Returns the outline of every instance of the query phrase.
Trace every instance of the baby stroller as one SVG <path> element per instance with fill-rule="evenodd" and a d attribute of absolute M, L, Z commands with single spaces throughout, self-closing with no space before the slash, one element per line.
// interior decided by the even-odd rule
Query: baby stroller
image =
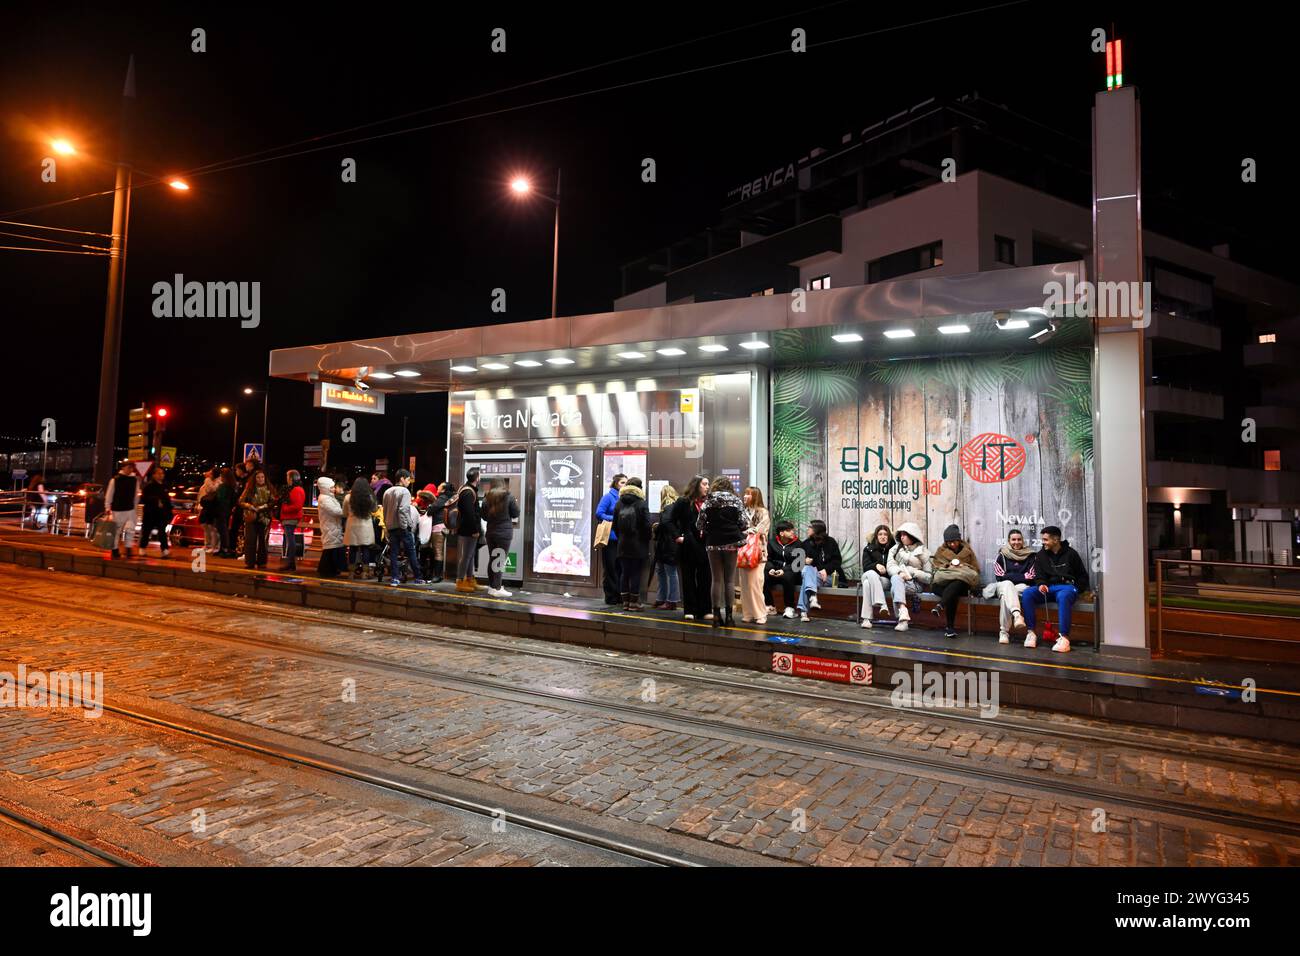
<path fill-rule="evenodd" d="M 383 541 L 375 567 L 375 577 L 377 581 L 384 579 L 391 579 L 391 560 L 390 551 L 393 546 L 390 536 L 385 535 Z M 399 566 L 400 578 L 403 583 L 413 580 L 422 580 L 416 569 L 412 568 L 408 557 L 404 552 L 399 559 Z"/>

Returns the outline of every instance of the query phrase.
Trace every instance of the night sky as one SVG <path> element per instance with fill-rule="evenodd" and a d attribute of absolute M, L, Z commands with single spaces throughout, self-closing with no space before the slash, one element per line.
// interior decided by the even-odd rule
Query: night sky
<path fill-rule="evenodd" d="M 1236 243 L 1242 230 L 1283 271 L 1290 263 L 1288 222 L 1300 198 L 1288 158 L 1291 40 L 1266 14 L 1194 16 L 1185 5 L 1019 3 L 903 29 L 889 28 L 980 6 L 796 2 L 778 7 L 714 3 L 467 5 L 357 5 L 285 12 L 220 5 L 10 5 L 0 35 L 0 218 L 108 232 L 112 195 L 37 210 L 33 207 L 111 188 L 127 55 L 135 54 L 138 95 L 134 149 L 138 180 L 181 172 L 194 188 L 185 194 L 154 184 L 133 191 L 117 440 L 125 444 L 126 409 L 143 401 L 173 409 L 169 442 L 186 454 L 228 456 L 231 425 L 216 412 L 246 386 L 265 387 L 268 350 L 278 347 L 543 317 L 550 309 L 551 207 L 543 201 L 521 206 L 504 189 L 510 172 L 531 169 L 543 183 L 564 167 L 559 304 L 561 314 L 606 311 L 620 292 L 618 265 L 715 222 L 728 188 L 927 98 L 975 91 L 1088 142 L 1091 96 L 1104 82 L 1103 58 L 1089 50 L 1090 29 L 1115 25 L 1126 46 L 1126 82 L 1141 89 L 1144 123 L 1144 189 L 1202 209 Z M 0 414 L 0 435 L 30 436 L 52 416 L 64 441 L 93 440 L 107 268 L 103 258 L 0 251 L 0 308 L 18 375 Z M 261 281 L 261 327 L 241 330 L 237 319 L 160 319 L 152 316 L 152 285 L 179 273 L 197 281 Z M 276 382 L 271 391 L 271 459 L 287 466 L 301 445 L 322 438 L 324 423 L 304 384 Z M 437 443 L 436 402 L 423 398 L 394 403 L 355 454 L 397 456 L 404 414 L 412 448 Z M 204 174 L 201 167 L 469 97 L 474 100 L 276 152 L 321 151 Z M 59 161 L 57 183 L 41 182 L 41 163 L 55 134 L 74 140 L 84 154 Z M 242 405 L 241 439 L 255 440 L 261 408 L 259 395 Z M 348 146 L 336 142 L 435 122 L 436 127 Z M 1260 182 L 1242 185 L 1239 166 L 1246 155 L 1258 159 Z M 807 28 L 811 50 L 787 53 L 793 26 Z M 490 312 L 491 289 L 507 289 L 509 313 Z M 358 183 L 340 182 L 342 158 L 358 160 Z M 507 30 L 507 54 L 490 52 L 492 28 Z M 657 160 L 658 183 L 639 179 L 644 156 Z M 206 29 L 207 53 L 190 52 L 194 27 Z M 714 68 L 618 89 L 606 88 L 707 66 Z M 34 245 L 2 236 L 0 245 Z"/>

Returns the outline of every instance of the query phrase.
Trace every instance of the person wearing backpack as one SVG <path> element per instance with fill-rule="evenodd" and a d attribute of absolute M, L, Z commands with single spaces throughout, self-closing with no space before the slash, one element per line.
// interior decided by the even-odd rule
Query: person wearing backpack
<path fill-rule="evenodd" d="M 642 571 L 650 553 L 651 539 L 651 524 L 641 478 L 634 476 L 626 479 L 613 512 L 613 531 L 618 535 L 616 541 L 611 540 L 610 547 L 616 547 L 620 580 L 620 587 L 624 610 L 635 611 L 644 609 L 639 599 Z"/>
<path fill-rule="evenodd" d="M 465 483 L 448 509 L 448 527 L 454 529 L 458 539 L 458 561 L 456 591 L 472 593 L 479 589 L 474 570 L 478 546 L 483 537 L 481 512 L 478 497 L 478 488 L 480 480 L 480 468 L 474 467 L 467 472 Z"/>

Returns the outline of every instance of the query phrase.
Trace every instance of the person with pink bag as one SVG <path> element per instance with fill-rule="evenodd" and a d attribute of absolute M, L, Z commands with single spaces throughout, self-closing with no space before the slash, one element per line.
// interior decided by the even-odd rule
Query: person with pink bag
<path fill-rule="evenodd" d="M 697 519 L 697 529 L 704 543 L 711 571 L 711 613 L 705 615 L 705 620 L 729 626 L 733 623 L 732 608 L 737 571 L 736 552 L 745 541 L 748 522 L 743 502 L 735 495 L 730 480 L 724 476 L 718 476 L 710 482 L 710 491 L 701 506 Z"/>
<path fill-rule="evenodd" d="M 770 514 L 765 507 L 762 492 L 758 487 L 750 486 L 744 491 L 743 498 L 748 525 L 745 542 L 737 552 L 737 563 L 739 571 L 742 613 L 742 623 L 766 624 L 767 606 L 763 588 L 766 572 L 767 550 L 767 539 L 771 526 Z"/>

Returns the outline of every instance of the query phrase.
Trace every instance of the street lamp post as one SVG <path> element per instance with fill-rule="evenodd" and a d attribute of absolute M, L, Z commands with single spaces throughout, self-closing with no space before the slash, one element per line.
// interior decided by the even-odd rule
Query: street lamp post
<path fill-rule="evenodd" d="M 557 317 L 559 229 L 560 201 L 562 170 L 557 167 L 557 175 L 555 193 L 553 197 L 532 189 L 531 183 L 526 177 L 517 176 L 511 181 L 510 186 L 513 192 L 518 196 L 522 196 L 534 194 L 552 203 L 555 207 L 553 241 L 553 264 L 552 277 L 551 318 Z"/>
<path fill-rule="evenodd" d="M 232 469 L 236 461 L 235 457 L 237 450 L 238 421 L 239 415 L 238 404 L 234 409 L 234 416 L 232 434 L 232 452 L 230 460 Z M 220 409 L 221 414 L 225 415 L 230 413 L 230 408 L 223 405 Z"/>
<path fill-rule="evenodd" d="M 114 468 L 115 450 L 114 441 L 125 267 L 132 174 L 132 169 L 127 160 L 130 129 L 135 97 L 134 57 L 129 62 L 122 97 L 122 118 L 116 178 L 107 296 L 96 435 L 96 450 L 94 472 L 95 481 L 106 487 Z"/>
<path fill-rule="evenodd" d="M 262 461 L 264 464 L 267 460 L 267 449 L 269 444 L 268 440 L 267 431 L 269 400 L 269 387 L 266 389 L 254 389 L 250 387 L 245 387 L 242 392 L 246 395 L 252 395 L 260 392 L 264 397 L 262 439 Z"/>

